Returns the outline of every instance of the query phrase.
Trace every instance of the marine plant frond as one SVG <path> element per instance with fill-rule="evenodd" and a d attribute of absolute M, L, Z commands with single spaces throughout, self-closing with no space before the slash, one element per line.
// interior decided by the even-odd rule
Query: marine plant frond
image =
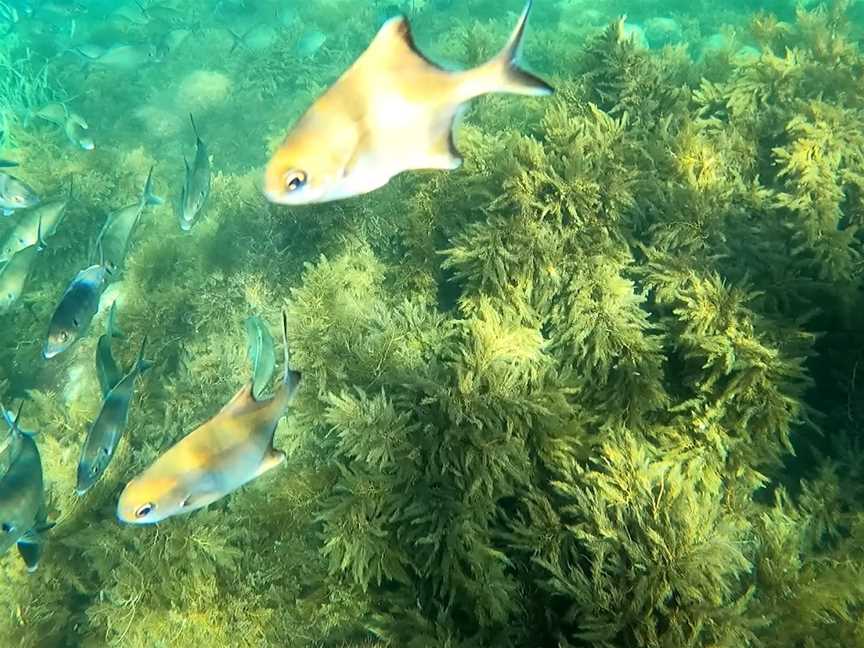
<path fill-rule="evenodd" d="M 724 614 L 728 606 L 745 606 L 750 596 L 743 578 L 750 569 L 744 545 L 748 528 L 745 522 L 721 515 L 720 493 L 701 484 L 696 473 L 686 473 L 681 466 L 658 459 L 656 450 L 631 437 L 620 435 L 615 442 L 604 445 L 596 468 L 574 482 L 554 482 L 554 486 L 565 505 L 576 542 L 564 559 L 553 560 L 554 552 L 533 559 L 547 574 L 542 586 L 572 601 L 564 616 L 570 621 L 569 636 L 605 646 L 628 645 L 657 646 L 698 644 L 709 640 L 722 645 L 735 639 L 746 642 L 754 640 L 752 630 L 741 616 Z"/>

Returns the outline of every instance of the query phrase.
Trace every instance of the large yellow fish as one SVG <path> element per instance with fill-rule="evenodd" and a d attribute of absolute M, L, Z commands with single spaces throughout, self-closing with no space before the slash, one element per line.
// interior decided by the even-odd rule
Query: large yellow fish
<path fill-rule="evenodd" d="M 117 515 L 122 522 L 141 524 L 154 523 L 175 515 L 188 513 L 209 505 L 283 462 L 285 454 L 273 448 L 273 436 L 278 423 L 289 407 L 301 376 L 288 368 L 287 326 L 283 313 L 283 333 L 285 337 L 285 376 L 272 399 L 256 400 L 252 392 L 252 382 L 246 383 L 217 415 L 191 432 L 155 460 L 153 464 L 127 484 L 118 500 Z"/>
<path fill-rule="evenodd" d="M 467 101 L 484 94 L 498 92 L 538 96 L 551 93 L 552 89 L 547 83 L 519 68 L 516 62 L 531 5 L 529 0 L 508 43 L 498 56 L 477 68 L 459 72 L 446 71 L 425 58 L 414 44 L 407 19 L 400 16 L 387 21 L 362 55 L 299 119 L 268 163 L 265 173 L 265 194 L 271 202 L 282 204 L 301 204 L 327 202 L 365 193 L 383 186 L 395 175 L 410 169 L 456 169 L 462 162 L 453 141 L 453 125 Z"/>

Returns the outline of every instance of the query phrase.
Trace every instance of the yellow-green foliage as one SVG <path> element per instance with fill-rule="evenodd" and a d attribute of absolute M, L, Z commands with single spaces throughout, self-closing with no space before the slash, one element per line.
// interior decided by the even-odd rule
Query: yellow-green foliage
<path fill-rule="evenodd" d="M 564 20 L 580 7 L 566 2 L 531 25 L 526 53 L 554 77 L 555 97 L 538 99 L 491 96 L 475 102 L 455 136 L 466 162 L 458 172 L 411 172 L 366 197 L 300 209 L 269 206 L 259 194 L 259 165 L 297 115 L 362 49 L 380 18 L 370 6 L 336 0 L 319 7 L 299 5 L 300 18 L 266 51 L 226 54 L 228 33 L 187 40 L 176 55 L 140 71 L 128 88 L 100 69 L 87 82 L 100 90 L 73 100 L 111 142 L 91 155 L 68 147 L 52 126 L 14 126 L 22 176 L 50 196 L 73 177 L 75 198 L 62 227 L 41 255 L 22 305 L 0 319 L 0 381 L 4 403 L 26 397 L 23 426 L 39 430 L 52 528 L 39 571 L 29 576 L 11 551 L 0 564 L 0 644 L 25 648 L 222 646 L 618 648 L 864 646 L 864 460 L 860 440 L 864 399 L 859 382 L 864 143 L 864 66 L 842 4 L 798 13 L 793 23 L 760 13 L 730 43 L 759 45 L 759 56 L 736 56 L 732 47 L 694 63 L 683 46 L 649 51 L 625 36 L 623 20 L 592 32 L 580 49 L 558 35 L 582 33 Z M 73 274 L 91 261 L 89 245 L 110 210 L 136 200 L 148 169 L 157 161 L 156 192 L 174 198 L 192 140 L 178 88 L 208 57 L 220 62 L 193 84 L 197 121 L 213 155 L 213 189 L 207 209 L 190 234 L 180 232 L 171 203 L 145 211 L 116 291 L 124 338 L 113 341 L 121 366 L 130 366 L 143 335 L 155 367 L 138 382 L 128 429 L 106 476 L 83 498 L 74 494 L 75 469 L 84 433 L 100 407 L 93 358 L 105 315 L 98 315 L 87 338 L 48 364 L 39 355 L 50 313 Z M 303 375 L 295 402 L 274 437 L 289 462 L 201 512 L 141 529 L 115 521 L 116 499 L 124 483 L 177 439 L 214 414 L 249 378 L 242 321 L 257 312 L 277 331 L 285 309 L 291 365 Z M 452 7 L 458 25 L 430 3 L 417 3 L 418 41 L 440 59 L 476 64 L 499 50 L 513 22 L 494 2 Z M 319 55 L 300 64 L 293 52 L 308 25 L 329 34 Z M 134 135 L 147 118 L 160 125 L 143 142 Z M 72 85 L 82 82 L 72 64 L 59 62 Z M 189 16 L 206 21 L 204 6 L 193 5 Z"/>

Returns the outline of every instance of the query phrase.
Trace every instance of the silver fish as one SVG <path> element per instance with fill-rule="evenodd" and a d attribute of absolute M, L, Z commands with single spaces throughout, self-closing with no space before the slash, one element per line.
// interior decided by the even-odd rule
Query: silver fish
<path fill-rule="evenodd" d="M 45 247 L 41 237 L 41 223 L 38 235 L 39 242 L 17 252 L 0 270 L 0 313 L 5 313 L 15 304 L 22 294 L 37 254 Z"/>
<path fill-rule="evenodd" d="M 47 522 L 41 457 L 31 434 L 21 429 L 19 423 L 21 409 L 13 420 L 8 411 L 3 408 L 3 416 L 10 428 L 12 452 L 8 467 L 0 479 L 0 556 L 16 544 L 28 570 L 32 572 L 38 567 L 44 541 L 44 533 L 54 525 Z"/>
<path fill-rule="evenodd" d="M 122 332 L 116 324 L 116 300 L 111 306 L 107 320 L 106 332 L 97 340 L 96 359 L 97 376 L 100 384 L 101 393 L 103 400 L 111 390 L 122 378 L 122 373 L 113 356 L 111 345 L 112 339 L 116 337 L 122 337 Z"/>
<path fill-rule="evenodd" d="M 69 114 L 67 108 L 63 103 L 53 102 L 40 107 L 40 108 L 32 113 L 32 116 L 39 118 L 59 126 L 64 126 Z"/>
<path fill-rule="evenodd" d="M 296 44 L 294 50 L 296 55 L 302 58 L 309 58 L 314 57 L 326 41 L 327 37 L 323 32 L 316 30 L 312 30 L 304 33 Z"/>
<path fill-rule="evenodd" d="M 85 334 L 93 317 L 98 310 L 99 300 L 107 285 L 109 272 L 104 266 L 97 264 L 80 271 L 67 288 L 54 312 L 49 327 L 48 338 L 43 348 L 43 357 L 49 359 L 64 351 Z"/>
<path fill-rule="evenodd" d="M 64 130 L 67 137 L 73 144 L 85 150 L 94 150 L 95 144 L 89 133 L 89 126 L 83 118 L 74 113 L 70 113 L 64 125 Z"/>
<path fill-rule="evenodd" d="M 19 221 L 7 236 L 0 248 L 0 263 L 8 261 L 18 252 L 38 243 L 40 227 L 42 238 L 47 239 L 54 235 L 63 218 L 72 193 L 72 183 L 70 178 L 68 190 L 65 198 L 42 202 L 34 208 L 21 212 L 21 216 Z"/>
<path fill-rule="evenodd" d="M 269 48 L 278 40 L 279 36 L 278 31 L 271 24 L 264 23 L 254 25 L 242 34 L 239 34 L 229 28 L 228 30 L 234 40 L 230 52 L 232 52 L 241 47 L 251 52 L 258 52 Z"/>
<path fill-rule="evenodd" d="M 16 210 L 34 206 L 40 202 L 39 197 L 31 187 L 22 181 L 7 173 L 0 172 L 0 210 L 6 216 L 10 215 Z"/>
<path fill-rule="evenodd" d="M 152 177 L 153 167 L 150 168 L 140 199 L 136 203 L 117 210 L 109 214 L 104 225 L 97 238 L 96 244 L 101 254 L 102 263 L 112 275 L 116 275 L 122 268 L 128 249 L 132 233 L 146 206 L 162 204 L 163 200 L 154 194 L 152 188 Z"/>
<path fill-rule="evenodd" d="M 245 322 L 245 326 L 247 338 L 247 355 L 252 366 L 252 394 L 255 399 L 259 399 L 263 391 L 270 383 L 275 367 L 275 354 L 273 338 L 268 328 L 261 318 L 257 316 L 251 316 Z"/>
<path fill-rule="evenodd" d="M 106 54 L 107 50 L 106 48 L 100 45 L 92 43 L 84 43 L 70 48 L 66 51 L 77 55 L 86 63 L 98 61 L 101 58 Z"/>
<path fill-rule="evenodd" d="M 196 138 L 196 155 L 191 167 L 184 156 L 185 172 L 185 179 L 180 198 L 179 215 L 180 226 L 183 231 L 190 231 L 204 207 L 210 192 L 211 182 L 211 173 L 209 157 L 205 143 L 201 139 L 192 115 L 190 113 L 190 119 Z"/>
<path fill-rule="evenodd" d="M 114 385 L 105 397 L 99 414 L 90 429 L 84 444 L 78 466 L 76 491 L 78 495 L 82 495 L 88 491 L 104 473 L 112 458 L 118 443 L 128 423 L 129 410 L 133 394 L 135 378 L 145 372 L 152 365 L 143 356 L 146 343 L 146 337 L 142 343 L 137 361 L 126 375 Z"/>
<path fill-rule="evenodd" d="M 149 63 L 157 61 L 155 46 L 150 45 L 128 44 L 118 44 L 108 48 L 102 56 L 91 62 L 96 65 L 126 71 L 133 71 Z"/>

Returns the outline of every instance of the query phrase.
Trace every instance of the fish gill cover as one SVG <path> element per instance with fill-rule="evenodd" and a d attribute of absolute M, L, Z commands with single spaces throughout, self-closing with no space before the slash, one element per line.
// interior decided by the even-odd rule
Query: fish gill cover
<path fill-rule="evenodd" d="M 26 400 L 21 427 L 36 432 L 51 523 L 39 568 L 31 575 L 12 550 L 0 561 L 0 645 L 39 648 L 248 646 L 665 648 L 864 646 L 864 478 L 861 297 L 864 205 L 864 68 L 861 4 L 664 2 L 537 1 L 522 57 L 557 89 L 553 98 L 488 96 L 474 103 L 455 132 L 463 168 L 402 174 L 380 190 L 351 200 L 292 209 L 265 202 L 260 171 L 294 119 L 361 53 L 384 19 L 405 11 L 429 59 L 466 69 L 492 58 L 505 40 L 521 7 L 512 2 L 413 0 L 402 5 L 344 0 L 308 3 L 221 1 L 136 3 L 0 0 L 0 157 L 19 164 L 2 168 L 48 201 L 71 195 L 62 221 L 44 242 L 18 304 L 0 317 L 0 401 Z M 291 366 L 303 375 L 296 398 L 275 437 L 289 461 L 205 510 L 142 528 L 118 523 L 114 509 L 122 487 L 178 439 L 217 412 L 251 375 L 243 322 L 255 313 L 275 332 L 286 308 Z M 171 199 L 145 210 L 133 231 L 124 268 L 111 278 L 89 332 L 57 358 L 41 358 L 51 315 L 72 276 L 99 259 L 93 244 L 109 213 L 140 200 L 142 181 L 154 163 L 155 191 Z M 127 428 L 105 475 L 82 497 L 75 494 L 77 460 L 102 398 L 93 357 L 112 300 L 123 335 L 112 342 L 119 367 L 132 367 L 144 336 L 154 368 L 137 380 Z M 186 159 L 194 158 L 190 112 L 211 155 L 211 193 L 192 231 L 181 232 L 176 215 Z M 92 149 L 69 137 L 65 124 L 73 113 L 85 122 Z M 0 216 L 3 239 L 23 215 Z"/>

